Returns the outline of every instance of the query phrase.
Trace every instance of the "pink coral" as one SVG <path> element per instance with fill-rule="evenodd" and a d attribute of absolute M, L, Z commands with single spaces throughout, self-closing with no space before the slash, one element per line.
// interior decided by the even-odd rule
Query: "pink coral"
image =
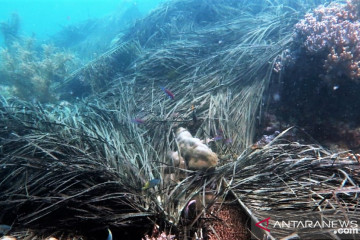
<path fill-rule="evenodd" d="M 145 240 L 171 240 L 175 239 L 175 236 L 173 235 L 168 235 L 164 232 L 161 233 L 161 234 L 155 237 L 151 236 L 151 237 L 147 235 L 145 236 Z"/>
<path fill-rule="evenodd" d="M 333 80 L 343 75 L 355 81 L 360 82 L 360 23 L 359 18 L 360 0 L 350 0 L 345 4 L 333 3 L 326 7 L 320 6 L 311 13 L 305 15 L 305 19 L 296 24 L 296 37 L 304 40 L 303 45 L 309 54 L 325 55 L 324 68 L 327 72 L 322 76 L 328 80 Z"/>
<path fill-rule="evenodd" d="M 146 234 L 144 238 L 141 239 L 144 240 L 176 240 L 175 235 L 167 234 L 164 232 L 160 232 L 159 227 L 159 226 L 155 224 L 152 231 L 151 236 L 147 235 Z"/>

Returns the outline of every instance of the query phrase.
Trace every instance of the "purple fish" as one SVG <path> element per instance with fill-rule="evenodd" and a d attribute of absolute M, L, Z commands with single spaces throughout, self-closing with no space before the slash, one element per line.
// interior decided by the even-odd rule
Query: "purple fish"
<path fill-rule="evenodd" d="M 223 140 L 224 136 L 222 129 L 220 129 L 220 128 L 216 130 L 216 134 L 213 139 L 215 141 Z"/>
<path fill-rule="evenodd" d="M 164 88 L 166 87 L 161 87 L 162 90 L 167 94 L 170 99 L 174 99 L 175 95 L 168 89 Z"/>
<path fill-rule="evenodd" d="M 131 120 L 133 123 L 142 124 L 146 123 L 144 122 L 146 121 L 139 118 L 135 118 Z"/>
<path fill-rule="evenodd" d="M 218 141 L 223 139 L 223 136 L 220 135 L 216 135 L 213 139 L 214 141 Z"/>

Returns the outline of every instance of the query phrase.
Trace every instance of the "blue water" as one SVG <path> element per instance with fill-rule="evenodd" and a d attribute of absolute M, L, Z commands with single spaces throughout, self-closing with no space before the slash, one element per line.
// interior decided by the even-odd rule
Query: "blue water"
<path fill-rule="evenodd" d="M 37 40 L 45 40 L 66 26 L 78 23 L 88 19 L 101 18 L 111 14 L 116 11 L 120 11 L 132 5 L 136 5 L 140 12 L 144 15 L 156 7 L 163 0 L 77 0 L 0 0 L 0 22 L 6 22 L 11 18 L 11 14 L 15 13 L 19 15 L 21 23 L 20 31 L 20 35 L 31 36 L 35 36 Z M 3 39 L 1 37 L 1 44 L 3 43 Z"/>

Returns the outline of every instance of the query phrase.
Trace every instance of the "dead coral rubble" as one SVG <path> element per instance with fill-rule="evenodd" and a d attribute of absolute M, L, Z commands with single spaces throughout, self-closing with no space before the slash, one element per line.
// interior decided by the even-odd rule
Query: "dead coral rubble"
<path fill-rule="evenodd" d="M 218 221 L 211 222 L 211 223 L 208 227 L 209 240 L 224 239 L 241 240 L 245 239 L 249 239 L 251 238 L 249 230 L 247 226 L 249 224 L 248 220 L 249 220 L 245 213 L 240 209 L 238 205 L 234 204 L 225 204 L 224 206 L 216 205 L 213 208 L 218 210 L 215 215 L 218 217 Z"/>

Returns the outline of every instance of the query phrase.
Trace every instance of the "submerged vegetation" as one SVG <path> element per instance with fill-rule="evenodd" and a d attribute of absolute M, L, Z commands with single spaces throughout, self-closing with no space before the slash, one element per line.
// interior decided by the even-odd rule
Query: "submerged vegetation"
<path fill-rule="evenodd" d="M 61 81 L 68 73 L 74 56 L 72 54 L 64 52 L 59 52 L 54 46 L 45 44 L 41 45 L 41 51 L 35 49 L 34 39 L 28 39 L 26 40 L 13 42 L 11 46 L 1 50 L 0 57 L 1 57 L 0 74 L 5 84 L 10 87 L 10 94 L 18 97 L 22 99 L 31 101 L 33 100 L 41 102 L 53 102 L 57 96 L 55 92 L 53 92 L 51 86 L 57 82 Z"/>
<path fill-rule="evenodd" d="M 286 71 L 278 68 L 292 48 L 294 27 L 309 9 L 321 1 L 176 0 L 167 2 L 134 25 L 118 39 L 114 47 L 69 75 L 68 66 L 73 57 L 44 44 L 41 51 L 15 44 L 3 51 L 4 67 L 1 73 L 22 99 L 2 97 L 0 103 L 0 206 L 0 222 L 12 226 L 10 234 L 21 239 L 40 239 L 52 236 L 62 239 L 74 238 L 75 233 L 86 239 L 106 239 L 109 228 L 115 239 L 139 239 L 148 234 L 148 239 L 160 237 L 160 233 L 180 239 L 214 239 L 218 238 L 231 239 L 230 233 L 214 228 L 212 224 L 232 217 L 221 212 L 222 207 L 241 209 L 251 221 L 243 226 L 246 233 L 251 224 L 271 216 L 271 223 L 301 215 L 297 220 L 326 218 L 333 219 L 356 220 L 358 215 L 359 156 L 348 151 L 329 152 L 298 128 L 291 128 L 279 134 L 276 130 L 284 130 L 279 125 L 255 145 L 256 137 L 264 125 L 265 97 Z M 293 233 L 294 229 L 271 228 L 271 233 L 250 228 L 260 240 L 265 234 L 270 239 L 285 237 Z M 315 236 L 335 237 L 327 229 L 298 230 L 297 235 L 309 240 Z M 207 164 L 195 167 L 194 152 L 203 157 L 204 151 L 209 155 Z M 82 99 L 74 99 L 86 93 L 90 96 Z M 185 136 L 175 132 L 182 127 Z M 24 233 L 23 228 L 29 228 L 32 233 Z M 52 101 L 58 95 L 61 101 Z M 38 105 L 33 98 L 44 103 Z"/>

